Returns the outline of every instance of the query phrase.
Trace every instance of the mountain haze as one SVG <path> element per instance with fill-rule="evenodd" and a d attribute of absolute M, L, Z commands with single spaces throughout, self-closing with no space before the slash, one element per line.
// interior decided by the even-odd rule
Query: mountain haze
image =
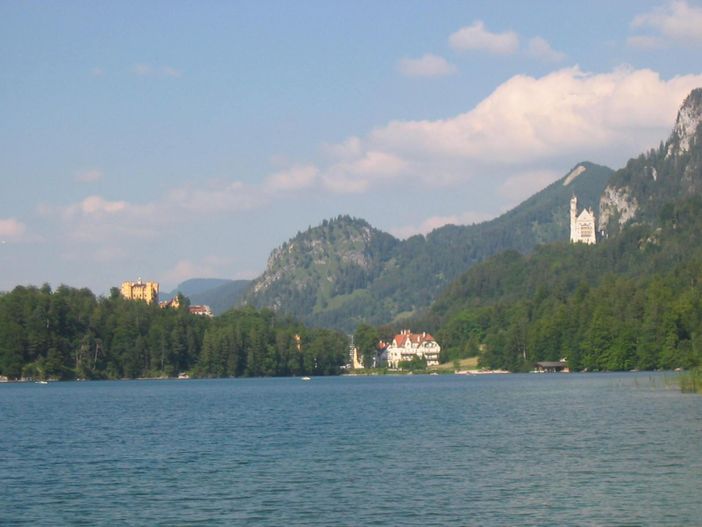
<path fill-rule="evenodd" d="M 163 300 L 170 300 L 180 293 L 187 297 L 199 294 L 232 282 L 233 281 L 228 279 L 208 278 L 192 278 L 180 283 L 175 289 L 168 293 L 161 293 L 160 298 Z"/>
<path fill-rule="evenodd" d="M 192 304 L 204 304 L 210 306 L 214 314 L 220 314 L 230 309 L 239 303 L 250 283 L 250 280 L 209 279 L 198 278 L 194 279 L 190 279 L 178 285 L 174 290 L 169 293 L 160 295 L 162 300 L 168 300 L 174 298 L 179 292 L 188 298 Z"/>
<path fill-rule="evenodd" d="M 575 193 L 579 198 L 579 207 L 591 207 L 597 210 L 599 197 L 613 171 L 606 167 L 587 162 L 577 164 L 563 177 L 510 211 L 493 220 L 469 226 L 446 225 L 424 236 L 419 234 L 403 241 L 376 229 L 363 220 L 343 215 L 299 234 L 271 254 L 265 272 L 253 282 L 243 301 L 259 307 L 269 307 L 296 316 L 309 323 L 352 331 L 359 322 L 382 324 L 413 315 L 430 305 L 440 290 L 472 265 L 507 249 L 528 252 L 539 244 L 568 239 L 569 227 L 569 199 Z"/>

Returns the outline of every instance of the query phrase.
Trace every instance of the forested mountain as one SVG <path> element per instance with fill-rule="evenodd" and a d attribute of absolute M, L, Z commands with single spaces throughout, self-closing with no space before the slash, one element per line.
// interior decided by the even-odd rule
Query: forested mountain
<path fill-rule="evenodd" d="M 334 327 L 350 332 L 360 323 L 382 324 L 410 316 L 429 306 L 441 289 L 474 264 L 507 249 L 529 252 L 538 244 L 567 239 L 569 230 L 569 200 L 572 194 L 577 194 L 580 207 L 598 208 L 599 197 L 613 171 L 606 167 L 584 162 L 578 164 L 561 179 L 530 198 L 514 209 L 493 220 L 470 226 L 448 225 L 435 230 L 426 236 L 418 235 L 402 241 L 371 227 L 367 222 L 346 216 L 340 216 L 298 235 L 272 253 L 265 271 L 252 285 L 243 301 L 260 307 L 265 306 L 300 318 L 312 325 Z"/>
<path fill-rule="evenodd" d="M 366 287 L 380 276 L 401 242 L 392 236 L 376 229 L 363 220 L 344 216 L 340 216 L 299 234 L 271 253 L 265 273 L 254 281 L 245 298 L 247 302 L 260 307 L 264 306 L 323 325 L 324 313 L 337 312 L 348 306 L 353 306 L 371 314 L 378 306 L 368 305 L 370 301 Z"/>
<path fill-rule="evenodd" d="M 432 307 L 424 325 L 436 333 L 445 360 L 478 355 L 484 366 L 506 368 L 514 371 L 529 370 L 537 360 L 557 360 L 566 357 L 572 369 L 615 370 L 691 367 L 702 364 L 702 198 L 694 197 L 677 204 L 664 207 L 656 226 L 642 224 L 626 226 L 618 235 L 593 246 L 563 242 L 537 248 L 530 256 L 508 251 L 472 268 L 450 286 Z"/>
<path fill-rule="evenodd" d="M 508 251 L 469 270 L 445 290 L 423 322 L 437 333 L 445 359 L 479 354 L 483 365 L 519 370 L 529 369 L 535 361 L 567 358 L 573 369 L 602 369 L 609 370 L 690 367 L 702 364 L 702 139 L 702 90 L 696 89 L 684 102 L 669 140 L 655 150 L 631 160 L 612 177 L 600 200 L 602 213 L 601 227 L 609 236 L 595 246 L 561 243 L 540 247 L 531 256 Z"/>
<path fill-rule="evenodd" d="M 46 285 L 40 288 L 19 286 L 11 292 L 0 294 L 0 376 L 12 379 L 24 378 L 45 379 L 106 379 L 173 376 L 186 371 L 198 376 L 322 375 L 337 373 L 346 361 L 348 343 L 345 336 L 335 331 L 305 328 L 301 323 L 279 316 L 268 310 L 258 311 L 252 308 L 231 311 L 215 319 L 189 314 L 187 300 L 177 309 L 162 309 L 157 305 L 123 299 L 115 288 L 109 298 L 97 297 L 87 289 L 75 289 L 63 286 L 54 291 Z"/>

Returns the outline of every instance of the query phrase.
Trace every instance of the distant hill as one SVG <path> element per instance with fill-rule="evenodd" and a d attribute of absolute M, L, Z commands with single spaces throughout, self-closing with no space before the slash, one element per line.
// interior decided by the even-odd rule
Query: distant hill
<path fill-rule="evenodd" d="M 245 301 L 259 307 L 270 307 L 305 320 L 311 320 L 323 326 L 325 314 L 353 306 L 364 313 L 377 309 L 367 297 L 367 289 L 385 270 L 388 262 L 401 242 L 392 236 L 370 226 L 366 221 L 345 216 L 340 216 L 330 221 L 325 220 L 321 225 L 298 234 L 271 254 L 265 272 L 253 282 L 245 297 Z"/>
<path fill-rule="evenodd" d="M 448 225 L 435 230 L 426 236 L 418 235 L 402 241 L 369 225 L 364 220 L 341 216 L 299 234 L 271 254 L 265 272 L 252 283 L 243 300 L 259 307 L 270 307 L 297 317 L 310 324 L 337 328 L 350 332 L 360 323 L 382 324 L 414 315 L 429 306 L 441 289 L 474 264 L 507 249 L 528 252 L 539 244 L 569 239 L 569 199 L 573 193 L 577 194 L 580 206 L 598 208 L 598 200 L 613 171 L 606 167 L 587 162 L 578 164 L 561 179 L 530 198 L 511 211 L 491 221 L 469 226 Z"/>
<path fill-rule="evenodd" d="M 190 279 L 178 285 L 174 290 L 169 293 L 160 295 L 162 300 L 168 300 L 176 296 L 179 292 L 190 299 L 192 304 L 205 304 L 210 306 L 214 314 L 220 314 L 239 304 L 243 295 L 250 283 L 250 280 L 234 280 L 210 278 L 197 278 Z"/>
<path fill-rule="evenodd" d="M 181 293 L 187 297 L 204 292 L 232 282 L 234 281 L 229 279 L 207 278 L 192 278 L 181 283 L 169 293 L 162 293 L 159 297 L 163 300 L 169 300 L 175 297 L 179 291 Z"/>

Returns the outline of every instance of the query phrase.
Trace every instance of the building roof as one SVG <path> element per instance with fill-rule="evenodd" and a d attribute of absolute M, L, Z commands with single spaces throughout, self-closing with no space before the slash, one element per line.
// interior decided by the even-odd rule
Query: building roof
<path fill-rule="evenodd" d="M 583 209 L 579 215 L 578 214 L 577 220 L 594 220 L 594 214 L 592 210 L 587 209 Z"/>
<path fill-rule="evenodd" d="M 425 332 L 421 333 L 411 333 L 410 330 L 403 330 L 400 334 L 396 335 L 393 340 L 394 344 L 398 347 L 404 347 L 408 340 L 413 344 L 420 344 L 426 342 L 434 341 L 433 336 Z"/>

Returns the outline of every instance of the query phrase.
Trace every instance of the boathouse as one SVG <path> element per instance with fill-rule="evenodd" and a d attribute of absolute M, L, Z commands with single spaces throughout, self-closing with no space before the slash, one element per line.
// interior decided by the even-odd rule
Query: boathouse
<path fill-rule="evenodd" d="M 558 361 L 540 361 L 535 364 L 535 371 L 542 373 L 558 373 L 562 372 L 566 373 L 570 371 L 567 364 L 567 361 L 563 360 Z"/>

